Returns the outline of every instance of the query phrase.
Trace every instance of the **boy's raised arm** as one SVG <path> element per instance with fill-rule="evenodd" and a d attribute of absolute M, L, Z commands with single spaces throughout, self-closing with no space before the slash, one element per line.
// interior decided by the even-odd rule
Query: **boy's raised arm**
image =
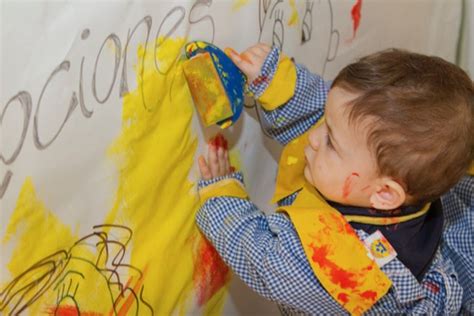
<path fill-rule="evenodd" d="M 263 44 L 258 44 L 249 48 L 240 55 L 230 50 L 229 55 L 235 63 L 247 76 L 250 90 L 262 106 L 264 115 L 270 126 L 267 132 L 281 143 L 285 144 L 302 134 L 317 122 L 323 116 L 326 98 L 330 85 L 319 76 L 312 73 L 302 65 L 296 64 L 275 47 L 271 48 Z"/>

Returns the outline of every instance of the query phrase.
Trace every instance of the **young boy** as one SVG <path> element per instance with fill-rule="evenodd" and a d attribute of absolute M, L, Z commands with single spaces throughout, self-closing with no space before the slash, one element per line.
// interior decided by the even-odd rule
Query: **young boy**
<path fill-rule="evenodd" d="M 443 228 L 443 214 L 439 197 L 453 186 L 465 173 L 473 157 L 474 107 L 474 89 L 471 80 L 463 71 L 442 59 L 396 50 L 388 50 L 368 56 L 344 68 L 330 86 L 300 65 L 296 65 L 275 48 L 257 44 L 240 55 L 230 52 L 231 58 L 248 77 L 249 87 L 264 109 L 266 118 L 271 124 L 270 134 L 285 145 L 280 162 L 274 198 L 280 207 L 275 214 L 265 215 L 249 200 L 244 188 L 242 173 L 231 173 L 227 151 L 220 136 L 210 144 L 207 162 L 201 155 L 199 165 L 203 179 L 199 184 L 202 206 L 197 215 L 197 224 L 225 261 L 242 280 L 261 295 L 277 303 L 285 314 L 398 313 L 457 313 L 460 309 L 463 292 L 451 261 L 438 250 Z"/>

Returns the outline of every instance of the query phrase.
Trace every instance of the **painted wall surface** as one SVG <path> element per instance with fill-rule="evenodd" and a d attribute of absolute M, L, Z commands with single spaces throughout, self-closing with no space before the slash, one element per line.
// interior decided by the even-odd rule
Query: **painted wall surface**
<path fill-rule="evenodd" d="M 204 129 L 199 120 L 182 73 L 182 46 L 189 40 L 202 40 L 240 51 L 259 41 L 278 46 L 288 55 L 330 81 L 346 63 L 365 54 L 389 47 L 399 47 L 455 60 L 462 1 L 426 0 L 310 0 L 306 1 L 282 0 L 190 1 L 1 1 L 0 179 L 0 314 L 59 315 L 262 315 L 278 313 L 276 307 L 260 298 L 236 279 L 196 228 L 193 218 L 198 208 L 196 156 L 205 151 L 207 141 L 219 128 Z M 280 147 L 264 134 L 265 124 L 254 101 L 248 98 L 245 113 L 238 123 L 224 132 L 230 143 L 233 164 L 243 170 L 249 191 L 256 204 L 266 211 L 272 210 L 269 200 L 272 193 Z"/>

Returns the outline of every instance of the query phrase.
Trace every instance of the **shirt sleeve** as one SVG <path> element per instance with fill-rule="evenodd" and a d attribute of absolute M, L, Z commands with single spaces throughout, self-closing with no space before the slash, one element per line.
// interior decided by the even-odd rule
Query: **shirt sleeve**
<path fill-rule="evenodd" d="M 296 231 L 289 217 L 282 213 L 267 215 L 248 199 L 221 195 L 217 197 L 209 197 L 202 205 L 197 214 L 197 226 L 214 246 L 222 258 L 239 277 L 250 287 L 264 297 L 279 304 L 286 311 L 302 311 L 312 314 L 343 314 L 347 313 L 324 289 L 314 274 L 308 262 Z M 388 313 L 433 313 L 438 314 L 455 313 L 459 310 L 462 292 L 456 277 L 447 265 L 448 261 L 437 259 L 432 266 L 421 284 L 399 260 L 394 259 L 382 268 L 392 281 L 393 285 L 389 292 L 369 310 L 367 314 Z M 199 182 L 198 186 L 200 190 L 213 186 L 224 180 L 238 181 L 243 185 L 242 173 L 235 173 L 227 176 Z M 362 240 L 365 236 L 363 231 L 357 231 Z"/>
<path fill-rule="evenodd" d="M 325 103 L 330 87 L 330 82 L 326 82 L 319 75 L 311 73 L 307 68 L 300 64 L 288 63 L 282 63 L 287 60 L 275 46 L 267 57 L 264 63 L 259 77 L 249 85 L 249 89 L 257 100 L 268 99 L 268 94 L 280 93 L 282 84 L 277 84 L 273 81 L 285 81 L 282 86 L 295 86 L 289 99 L 281 104 L 270 104 L 269 107 L 262 103 L 264 116 L 268 125 L 267 129 L 268 133 L 281 143 L 285 144 L 302 134 L 312 126 L 323 116 Z M 295 79 L 290 75 L 277 75 L 285 67 L 295 67 L 296 75 Z M 291 80 L 296 80 L 296 83 L 292 83 Z"/>

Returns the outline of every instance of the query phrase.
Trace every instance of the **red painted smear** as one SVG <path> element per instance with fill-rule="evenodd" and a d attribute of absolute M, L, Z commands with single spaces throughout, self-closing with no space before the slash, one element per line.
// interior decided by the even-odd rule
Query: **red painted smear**
<path fill-rule="evenodd" d="M 222 147 L 223 148 L 226 150 L 228 150 L 228 143 L 224 136 L 223 135 L 219 133 L 213 138 L 209 141 L 209 143 L 210 145 L 215 147 L 218 148 Z"/>
<path fill-rule="evenodd" d="M 55 306 L 47 308 L 46 313 L 47 315 L 56 316 L 80 316 L 78 315 L 85 316 L 102 316 L 102 314 L 97 312 L 89 312 L 79 311 L 78 307 L 77 306 L 67 305 L 63 305 L 61 306 Z"/>
<path fill-rule="evenodd" d="M 439 286 L 431 282 L 426 282 L 422 284 L 433 293 L 438 294 L 440 290 Z"/>
<path fill-rule="evenodd" d="M 351 10 L 351 14 L 353 22 L 353 38 L 355 38 L 357 30 L 360 24 L 361 18 L 361 12 L 362 4 L 362 0 L 356 0 L 356 2 L 354 5 Z"/>
<path fill-rule="evenodd" d="M 361 297 L 365 298 L 366 299 L 371 299 L 369 300 L 375 301 L 377 297 L 377 293 L 374 291 L 366 290 L 368 291 L 365 291 L 361 293 Z"/>
<path fill-rule="evenodd" d="M 230 279 L 230 271 L 229 269 L 222 260 L 217 252 L 207 239 L 202 238 L 198 247 L 197 262 L 195 262 L 195 267 L 193 279 L 197 294 L 197 301 L 199 306 L 202 306 L 212 298 L 215 293 L 227 284 Z"/>
<path fill-rule="evenodd" d="M 328 259 L 329 249 L 328 245 L 324 245 L 320 247 L 318 247 L 313 244 L 310 245 L 313 251 L 312 260 L 316 263 L 324 270 L 328 272 L 332 283 L 336 284 L 340 284 L 341 288 L 350 288 L 354 289 L 358 284 L 356 280 L 357 276 L 353 273 L 345 270 L 340 267 L 334 262 Z"/>
<path fill-rule="evenodd" d="M 268 82 L 268 77 L 263 75 L 261 76 L 259 76 L 251 83 L 255 85 L 260 85 L 260 84 Z"/>
<path fill-rule="evenodd" d="M 349 299 L 348 294 L 346 293 L 339 293 L 337 297 L 338 300 L 343 303 L 343 305 L 347 303 L 348 303 Z"/>
<path fill-rule="evenodd" d="M 342 196 L 345 200 L 348 197 L 351 192 L 352 188 L 352 185 L 353 177 L 359 177 L 359 174 L 354 172 L 351 175 L 346 178 L 343 187 L 342 192 Z"/>

